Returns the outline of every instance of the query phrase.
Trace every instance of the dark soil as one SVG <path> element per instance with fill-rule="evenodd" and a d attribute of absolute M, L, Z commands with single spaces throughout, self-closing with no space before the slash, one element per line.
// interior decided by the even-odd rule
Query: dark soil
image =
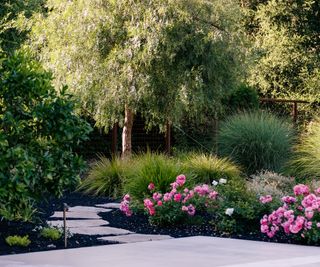
<path fill-rule="evenodd" d="M 79 205 L 88 206 L 93 206 L 96 204 L 109 203 L 110 199 L 98 197 L 94 197 L 83 195 L 79 193 L 72 193 L 65 196 L 58 200 L 56 199 L 52 199 L 48 202 L 42 203 L 39 206 L 39 211 L 34 222 L 30 223 L 22 222 L 16 222 L 0 221 L 0 255 L 21 253 L 60 249 L 64 249 L 64 242 L 63 238 L 57 241 L 52 241 L 40 236 L 39 231 L 37 228 L 46 226 L 45 221 L 52 215 L 54 211 L 63 211 L 63 203 L 67 203 L 70 207 Z M 101 241 L 97 240 L 98 236 L 89 236 L 76 234 L 68 238 L 68 248 L 73 248 L 91 246 L 100 245 L 115 244 L 116 242 Z M 5 241 L 5 237 L 16 235 L 23 236 L 28 235 L 31 243 L 28 247 L 10 247 Z"/>

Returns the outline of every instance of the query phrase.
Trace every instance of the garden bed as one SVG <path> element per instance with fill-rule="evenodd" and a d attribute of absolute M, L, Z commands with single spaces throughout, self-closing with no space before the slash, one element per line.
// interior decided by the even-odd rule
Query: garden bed
<path fill-rule="evenodd" d="M 67 195 L 59 200 L 52 200 L 48 203 L 43 203 L 40 208 L 41 212 L 39 217 L 35 223 L 10 222 L 0 221 L 0 255 L 13 254 L 31 252 L 60 249 L 64 249 L 64 243 L 63 239 L 56 241 L 51 241 L 40 236 L 38 231 L 33 230 L 40 226 L 44 226 L 47 219 L 56 211 L 62 210 L 63 203 L 67 203 L 70 206 L 92 206 L 100 204 L 115 202 L 107 198 L 93 197 L 84 195 L 77 193 L 73 193 Z M 206 218 L 194 225 L 189 224 L 169 227 L 159 227 L 150 225 L 147 216 L 142 214 L 135 214 L 130 217 L 125 216 L 120 210 L 114 210 L 110 212 L 100 212 L 99 216 L 110 223 L 108 226 L 117 228 L 121 228 L 141 234 L 154 234 L 169 235 L 175 238 L 201 235 L 208 236 L 231 238 L 269 242 L 300 244 L 296 241 L 285 235 L 278 235 L 271 239 L 257 231 L 244 234 L 231 234 L 216 232 L 210 223 L 210 219 Z M 99 235 L 93 236 L 76 234 L 68 239 L 68 248 L 75 248 L 91 246 L 115 244 L 117 242 L 104 241 L 98 240 Z M 28 235 L 32 243 L 26 248 L 20 247 L 11 247 L 6 244 L 5 238 L 10 235 L 18 235 L 23 236 Z"/>

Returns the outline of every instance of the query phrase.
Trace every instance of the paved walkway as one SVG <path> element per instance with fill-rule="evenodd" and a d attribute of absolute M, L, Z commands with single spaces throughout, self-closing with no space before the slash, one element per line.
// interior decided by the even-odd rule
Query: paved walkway
<path fill-rule="evenodd" d="M 133 243 L 138 242 L 159 240 L 170 239 L 171 237 L 167 235 L 150 235 L 138 234 L 124 229 L 112 227 L 108 226 L 109 222 L 102 219 L 98 214 L 101 212 L 109 212 L 113 210 L 119 208 L 119 203 L 108 203 L 106 204 L 100 204 L 93 207 L 91 206 L 80 206 L 70 207 L 67 213 L 67 225 L 68 229 L 71 234 L 96 235 L 101 235 L 100 240 L 111 241 L 115 241 L 119 243 Z M 48 222 L 49 225 L 61 227 L 63 226 L 63 212 L 57 210 L 50 218 Z"/>
<path fill-rule="evenodd" d="M 62 250 L 5 256 L 0 256 L 0 266 L 3 267 L 106 267 L 151 267 L 174 267 L 178 266 L 189 267 L 216 267 L 220 266 L 231 267 L 320 267 L 320 248 L 312 247 L 249 241 L 208 237 L 190 237 L 188 238 L 173 239 L 151 242 L 145 242 L 84 248 Z"/>

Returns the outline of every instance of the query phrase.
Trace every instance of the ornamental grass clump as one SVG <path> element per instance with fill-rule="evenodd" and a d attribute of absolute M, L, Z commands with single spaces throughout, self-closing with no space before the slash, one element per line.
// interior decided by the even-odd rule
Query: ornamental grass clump
<path fill-rule="evenodd" d="M 156 225 L 173 225 L 181 223 L 185 221 L 189 218 L 208 209 L 213 208 L 217 206 L 217 198 L 218 194 L 213 187 L 206 184 L 198 185 L 191 189 L 185 187 L 186 179 L 185 175 L 180 175 L 175 178 L 177 179 L 170 185 L 170 190 L 164 193 L 158 192 L 154 184 L 150 183 L 147 187 L 150 196 L 145 198 L 143 201 L 143 206 L 146 213 L 149 217 L 150 223 Z M 131 208 L 132 200 L 129 194 L 126 194 L 123 199 L 120 206 L 120 210 L 124 212 L 127 216 L 131 216 L 133 213 Z"/>
<path fill-rule="evenodd" d="M 308 243 L 318 243 L 320 240 L 320 187 L 312 192 L 308 186 L 303 184 L 299 184 L 293 187 L 294 196 L 286 196 L 282 197 L 283 204 L 269 215 L 264 215 L 260 222 L 261 226 L 261 232 L 265 234 L 270 238 L 274 237 L 277 233 L 282 232 L 296 239 L 303 240 Z M 267 196 L 260 199 L 262 203 L 268 203 L 272 201 L 272 196 Z"/>
<path fill-rule="evenodd" d="M 126 169 L 130 166 L 128 161 L 117 158 L 110 160 L 104 157 L 100 157 L 100 159 L 92 165 L 88 175 L 82 182 L 78 190 L 83 191 L 88 194 L 92 194 L 102 196 L 116 198 L 123 196 L 123 190 L 122 188 L 125 177 L 125 173 Z"/>
<path fill-rule="evenodd" d="M 220 155 L 229 157 L 237 164 L 243 167 L 247 174 L 251 174 L 261 170 L 268 170 L 278 172 L 282 169 L 289 159 L 290 154 L 293 141 L 293 130 L 291 125 L 271 114 L 264 112 L 248 112 L 232 116 L 226 121 L 222 125 L 219 131 L 218 140 L 218 151 Z"/>
<path fill-rule="evenodd" d="M 222 178 L 229 179 L 235 179 L 240 177 L 241 173 L 240 169 L 233 163 L 229 159 L 225 158 L 218 158 L 218 156 L 202 154 L 194 153 L 187 156 L 183 161 L 183 171 L 190 177 L 189 181 L 195 184 L 204 183 L 211 184 L 214 180 L 218 180 Z"/>
<path fill-rule="evenodd" d="M 145 197 L 149 195 L 148 185 L 152 182 L 155 186 L 155 190 L 163 193 L 170 189 L 170 184 L 174 182 L 176 177 L 181 171 L 181 167 L 179 163 L 174 159 L 162 154 L 148 152 L 144 154 L 137 155 L 132 159 L 132 163 L 126 172 L 126 178 L 124 182 L 124 192 L 129 193 L 131 197 L 142 202 Z"/>
<path fill-rule="evenodd" d="M 309 127 L 309 131 L 301 138 L 301 142 L 295 147 L 293 160 L 292 160 L 288 169 L 295 175 L 299 177 L 311 177 L 320 178 L 320 151 L 319 147 L 320 141 L 320 117 L 316 121 L 311 123 Z"/>

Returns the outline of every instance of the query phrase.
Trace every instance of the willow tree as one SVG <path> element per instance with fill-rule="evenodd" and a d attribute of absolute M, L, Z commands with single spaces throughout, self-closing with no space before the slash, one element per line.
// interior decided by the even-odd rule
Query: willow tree
<path fill-rule="evenodd" d="M 31 36 L 30 43 L 46 67 L 53 71 L 58 85 L 66 83 L 74 94 L 81 100 L 83 109 L 95 119 L 97 125 L 109 129 L 115 122 L 123 126 L 122 143 L 122 156 L 129 156 L 131 152 L 131 133 L 134 115 L 138 113 L 144 117 L 149 128 L 157 124 L 163 130 L 167 119 L 172 123 L 178 123 L 182 117 L 187 116 L 201 119 L 205 115 L 215 116 L 221 107 L 220 102 L 221 97 L 233 88 L 239 75 L 240 39 L 237 27 L 240 13 L 237 1 L 229 0 L 147 0 L 80 0 L 74 1 L 48 0 L 49 14 L 36 17 Z"/>

